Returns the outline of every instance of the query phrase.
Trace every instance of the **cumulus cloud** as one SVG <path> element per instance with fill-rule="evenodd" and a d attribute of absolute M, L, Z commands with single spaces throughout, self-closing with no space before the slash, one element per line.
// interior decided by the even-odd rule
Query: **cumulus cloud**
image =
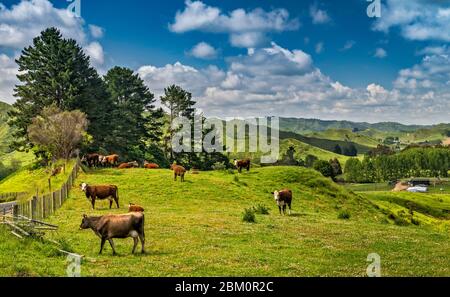
<path fill-rule="evenodd" d="M 6 53 L 17 52 L 23 48 L 31 44 L 33 39 L 48 27 L 57 27 L 65 38 L 70 38 L 74 39 L 83 47 L 85 51 L 91 58 L 93 65 L 98 67 L 104 63 L 104 53 L 103 48 L 100 43 L 91 39 L 100 38 L 103 34 L 103 29 L 97 26 L 92 25 L 87 28 L 83 19 L 64 9 L 55 8 L 52 3 L 47 0 L 23 0 L 18 3 L 7 7 L 0 3 L 0 48 L 4 49 L 4 54 L 0 51 L 0 99 L 12 102 L 14 97 L 12 97 L 14 85 L 18 83 L 16 76 L 18 67 L 13 58 L 5 54 Z"/>
<path fill-rule="evenodd" d="M 438 40 L 447 42 L 450 41 L 450 6 L 448 1 L 435 1 L 413 0 L 404 1 L 388 0 L 382 9 L 383 13 L 382 17 L 377 19 L 373 26 L 373 30 L 387 32 L 392 28 L 399 28 L 403 37 L 410 40 Z"/>
<path fill-rule="evenodd" d="M 185 3 L 186 6 L 183 11 L 177 11 L 173 24 L 169 24 L 169 28 L 172 32 L 179 33 L 183 33 L 191 31 L 198 31 L 214 33 L 222 33 L 229 34 L 232 45 L 238 47 L 254 47 L 259 45 L 266 39 L 266 35 L 271 32 L 280 32 L 298 29 L 299 23 L 297 19 L 291 19 L 287 10 L 283 9 L 275 9 L 270 11 L 266 11 L 260 8 L 249 11 L 242 9 L 237 9 L 227 13 L 222 12 L 220 8 L 209 6 L 200 1 L 193 1 L 187 0 Z"/>
<path fill-rule="evenodd" d="M 217 57 L 217 51 L 214 47 L 209 44 L 205 42 L 201 42 L 196 45 L 190 50 L 189 54 L 197 58 L 202 59 L 213 59 Z"/>
<path fill-rule="evenodd" d="M 312 57 L 300 49 L 288 50 L 273 42 L 270 47 L 254 49 L 247 54 L 228 58 L 225 70 L 214 66 L 203 68 L 196 68 L 179 63 L 171 64 L 162 67 L 148 66 L 141 67 L 138 72 L 150 88 L 159 97 L 167 86 L 175 83 L 192 92 L 200 108 L 209 116 L 225 117 L 230 116 L 259 116 L 270 115 L 354 120 L 361 121 L 401 121 L 421 123 L 448 121 L 450 106 L 450 61 L 444 56 L 427 56 L 416 66 L 400 71 L 392 89 L 388 89 L 376 83 L 370 84 L 365 88 L 352 88 L 323 74 L 314 64 Z"/>
<path fill-rule="evenodd" d="M 87 55 L 89 55 L 94 66 L 99 66 L 103 65 L 104 61 L 104 53 L 103 48 L 101 44 L 97 42 L 93 42 L 84 47 L 84 49 Z"/>
<path fill-rule="evenodd" d="M 318 8 L 317 5 L 313 5 L 311 6 L 310 7 L 310 15 L 312 19 L 312 23 L 315 24 L 323 24 L 327 23 L 331 21 L 331 19 L 326 11 Z"/>
<path fill-rule="evenodd" d="M 58 27 L 64 36 L 75 39 L 81 43 L 86 43 L 86 35 L 83 29 L 83 20 L 77 17 L 65 9 L 57 9 L 47 0 L 38 0 L 26 1 L 24 0 L 19 3 L 14 5 L 10 8 L 3 6 L 0 10 L 0 46 L 8 47 L 17 49 L 21 49 L 31 43 L 33 38 L 40 34 L 40 32 L 49 27 Z"/>
<path fill-rule="evenodd" d="M 14 85 L 18 82 L 16 76 L 18 74 L 18 70 L 17 66 L 14 61 L 14 59 L 4 54 L 0 54 L 0 100 L 3 100 L 9 103 L 13 103 L 14 99 L 12 95 L 12 91 L 14 87 Z"/>
<path fill-rule="evenodd" d="M 382 48 L 378 48 L 375 50 L 374 57 L 379 58 L 383 58 L 387 57 L 387 51 Z"/>
<path fill-rule="evenodd" d="M 350 40 L 346 42 L 341 50 L 341 51 L 345 51 L 349 50 L 354 47 L 354 46 L 356 43 L 355 41 L 351 40 Z"/>

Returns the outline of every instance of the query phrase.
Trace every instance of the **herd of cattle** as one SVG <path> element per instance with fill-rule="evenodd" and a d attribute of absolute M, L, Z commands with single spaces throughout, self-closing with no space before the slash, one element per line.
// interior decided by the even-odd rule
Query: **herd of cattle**
<path fill-rule="evenodd" d="M 132 253 L 134 254 L 139 240 L 142 246 L 141 252 L 145 253 L 144 212 L 144 208 L 130 202 L 127 214 L 117 215 L 91 216 L 83 215 L 82 222 L 79 229 L 92 229 L 95 234 L 101 239 L 100 252 L 101 255 L 106 240 L 110 243 L 114 256 L 116 253 L 113 238 L 127 238 L 132 237 L 134 241 Z M 90 201 L 93 209 L 95 210 L 95 204 L 96 200 L 109 200 L 109 208 L 111 209 L 114 201 L 118 209 L 120 208 L 118 190 L 117 185 L 89 185 L 83 182 L 80 187 Z M 109 166 L 116 166 L 120 169 L 140 167 L 137 162 L 132 162 L 119 164 L 119 155 L 104 156 L 97 154 L 91 154 L 83 157 L 82 161 L 90 167 Z M 281 215 L 286 215 L 287 208 L 289 208 L 288 213 L 291 214 L 291 210 L 293 195 L 291 190 L 287 189 L 272 192 Z M 181 166 L 174 164 L 170 167 L 174 174 L 174 180 L 180 177 L 182 182 L 184 182 L 187 170 Z M 250 172 L 251 160 L 247 159 L 243 160 L 235 160 L 234 164 L 240 173 L 244 169 Z M 158 169 L 159 165 L 146 162 L 143 168 L 154 169 Z"/>

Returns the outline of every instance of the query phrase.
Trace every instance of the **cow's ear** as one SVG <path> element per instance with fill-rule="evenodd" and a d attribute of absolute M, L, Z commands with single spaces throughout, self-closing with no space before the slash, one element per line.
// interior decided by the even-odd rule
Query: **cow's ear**
<path fill-rule="evenodd" d="M 276 193 L 272 192 L 270 193 L 273 195 Z"/>
<path fill-rule="evenodd" d="M 83 214 L 83 218 L 87 218 L 87 215 L 85 214 Z"/>

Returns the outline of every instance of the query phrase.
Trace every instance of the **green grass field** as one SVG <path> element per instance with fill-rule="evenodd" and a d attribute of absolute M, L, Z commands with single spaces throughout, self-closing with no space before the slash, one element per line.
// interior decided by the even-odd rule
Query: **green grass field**
<path fill-rule="evenodd" d="M 47 237 L 64 243 L 65 248 L 87 257 L 82 266 L 82 276 L 365 276 L 368 254 L 376 252 L 381 256 L 382 274 L 386 276 L 450 276 L 450 236 L 448 230 L 439 225 L 417 225 L 397 226 L 387 218 L 388 214 L 375 207 L 370 196 L 370 201 L 350 192 L 311 170 L 295 167 L 268 167 L 253 169 L 250 173 L 234 174 L 227 172 L 202 172 L 198 175 L 188 174 L 184 184 L 173 181 L 171 172 L 167 170 L 146 171 L 142 169 L 134 169 L 127 171 L 108 169 L 81 174 L 76 184 L 83 181 L 93 184 L 118 184 L 121 209 L 108 210 L 106 201 L 97 202 L 97 210 L 91 210 L 89 202 L 78 188 L 73 188 L 69 200 L 47 221 L 59 225 L 60 229 Z M 105 246 L 104 255 L 98 255 L 99 240 L 91 230 L 79 231 L 82 214 L 95 215 L 126 212 L 126 206 L 130 201 L 146 207 L 146 221 L 147 255 L 131 255 L 132 239 L 115 239 L 119 256 L 112 257 L 110 246 Z M 29 240 L 20 240 L 8 235 L 3 229 L 0 233 L 0 275 L 64 276 L 67 264 L 65 258 L 47 244 Z M 294 193 L 293 212 L 292 216 L 280 216 L 270 191 L 290 187 Z M 270 215 L 257 215 L 256 224 L 242 222 L 243 210 L 259 204 L 268 206 Z M 350 220 L 338 219 L 339 214 L 344 211 L 350 214 Z"/>
<path fill-rule="evenodd" d="M 21 192 L 25 192 L 30 194 L 30 196 L 38 192 L 41 194 L 49 193 L 48 183 L 48 179 L 51 174 L 51 170 L 48 168 L 41 168 L 36 170 L 32 170 L 28 167 L 25 167 L 20 170 L 14 173 L 6 178 L 0 182 L 0 193 Z M 51 178 L 51 185 L 53 190 L 58 189 L 67 179 L 76 161 L 69 161 L 66 166 L 66 171 L 56 176 Z"/>

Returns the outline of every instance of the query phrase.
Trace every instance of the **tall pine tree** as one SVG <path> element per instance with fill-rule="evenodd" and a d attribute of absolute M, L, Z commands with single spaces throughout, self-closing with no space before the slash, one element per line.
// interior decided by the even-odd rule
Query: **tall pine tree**
<path fill-rule="evenodd" d="M 88 131 L 94 138 L 97 144 L 102 143 L 108 132 L 109 124 L 108 118 L 109 98 L 103 83 L 96 70 L 90 66 L 90 59 L 84 53 L 81 47 L 72 39 L 64 39 L 57 28 L 48 28 L 35 38 L 32 45 L 23 49 L 21 56 L 16 60 L 20 72 L 18 76 L 20 84 L 16 86 L 14 96 L 18 98 L 10 114 L 11 119 L 9 124 L 15 128 L 15 140 L 14 147 L 20 150 L 26 149 L 32 146 L 27 136 L 27 127 L 31 124 L 31 120 L 46 107 L 54 104 L 62 110 L 80 110 L 87 114 L 90 123 Z"/>
<path fill-rule="evenodd" d="M 147 141 L 157 141 L 161 136 L 160 128 L 162 125 L 161 120 L 164 112 L 160 109 L 155 109 L 154 103 L 155 101 L 154 96 L 149 90 L 142 79 L 130 69 L 126 68 L 116 67 L 108 71 L 104 78 L 108 92 L 111 94 L 113 109 L 110 119 L 113 127 L 106 142 L 108 147 L 113 151 L 122 155 L 124 159 L 136 158 L 136 151 L 143 151 Z"/>

